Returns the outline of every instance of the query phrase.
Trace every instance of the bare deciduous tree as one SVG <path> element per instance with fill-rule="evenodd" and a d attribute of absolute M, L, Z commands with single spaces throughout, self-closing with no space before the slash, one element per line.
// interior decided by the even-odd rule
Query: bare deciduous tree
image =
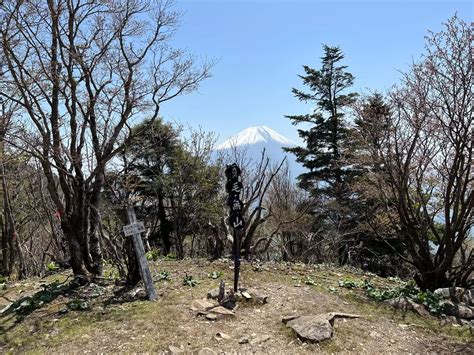
<path fill-rule="evenodd" d="M 473 283 L 472 274 L 474 267 L 474 251 L 462 247 L 471 234 L 474 222 L 473 159 L 473 132 L 472 35 L 469 25 L 454 16 L 445 25 L 444 31 L 430 34 L 427 38 L 426 52 L 421 62 L 414 64 L 409 72 L 405 75 L 401 86 L 392 91 L 390 98 L 391 114 L 386 116 L 385 129 L 379 145 L 370 147 L 373 159 L 379 164 L 379 174 L 374 175 L 388 209 L 396 212 L 392 222 L 409 253 L 411 262 L 417 270 L 416 280 L 421 288 L 430 290 L 455 285 L 470 287 Z M 461 256 L 458 263 L 454 262 L 457 255 Z"/>
<path fill-rule="evenodd" d="M 75 0 L 21 1 L 6 0 L 0 4 L 1 17 L 0 36 L 2 55 L 5 59 L 3 80 L 8 90 L 2 91 L 1 96 L 19 105 L 23 109 L 20 118 L 31 136 L 24 138 L 30 152 L 40 160 L 47 180 L 47 188 L 61 218 L 61 225 L 68 242 L 72 268 L 76 275 L 86 275 L 86 271 L 95 274 L 101 274 L 102 257 L 99 228 L 100 217 L 99 210 L 101 190 L 104 184 L 105 167 L 119 149 L 118 138 L 127 132 L 130 121 L 147 115 L 157 117 L 161 103 L 196 89 L 200 81 L 209 76 L 210 64 L 196 66 L 192 57 L 169 47 L 169 40 L 178 26 L 180 14 L 171 10 L 172 1 L 125 0 L 100 2 Z"/>

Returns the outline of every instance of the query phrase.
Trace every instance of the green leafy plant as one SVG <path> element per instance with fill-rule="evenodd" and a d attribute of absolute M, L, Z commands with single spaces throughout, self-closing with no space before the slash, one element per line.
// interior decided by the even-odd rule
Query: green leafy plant
<path fill-rule="evenodd" d="M 169 261 L 174 260 L 178 259 L 177 258 L 176 254 L 174 253 L 168 253 L 165 257 L 164 259 Z"/>
<path fill-rule="evenodd" d="M 152 249 L 145 254 L 148 261 L 157 261 L 159 257 L 160 253 L 160 250 L 156 248 L 155 248 L 153 249 Z"/>
<path fill-rule="evenodd" d="M 41 307 L 45 304 L 49 303 L 59 296 L 59 295 L 63 294 L 71 288 L 70 284 L 62 284 L 58 281 L 54 281 L 53 283 L 42 285 L 43 289 L 31 296 L 27 296 L 19 299 L 12 304 L 10 310 L 20 315 L 26 315 Z"/>
<path fill-rule="evenodd" d="M 214 271 L 210 273 L 208 273 L 208 277 L 213 279 L 217 279 L 223 276 L 223 272 L 219 271 Z"/>
<path fill-rule="evenodd" d="M 313 286 L 317 285 L 316 281 L 311 278 L 312 277 L 307 276 L 301 281 L 305 284 L 309 285 L 313 285 Z"/>
<path fill-rule="evenodd" d="M 59 266 L 53 261 L 52 261 L 48 263 L 47 264 L 46 266 L 48 270 L 49 271 L 51 272 L 59 270 Z"/>
<path fill-rule="evenodd" d="M 120 276 L 118 270 L 114 269 L 107 269 L 109 270 L 105 270 L 103 274 L 105 275 L 103 276 L 109 279 L 119 279 Z"/>
<path fill-rule="evenodd" d="M 340 280 L 338 286 L 350 289 L 354 289 L 359 288 L 365 290 L 368 297 L 378 301 L 384 301 L 396 298 L 402 296 L 409 298 L 415 302 L 424 305 L 432 314 L 440 314 L 444 311 L 442 302 L 440 298 L 431 292 L 422 292 L 416 285 L 414 281 L 410 281 L 405 283 L 400 280 L 396 280 L 399 284 L 398 286 L 390 288 L 376 288 L 372 283 L 370 279 L 366 279 L 362 282 L 358 282 L 350 279 Z"/>
<path fill-rule="evenodd" d="M 186 273 L 186 275 L 183 279 L 183 285 L 192 287 L 196 286 L 199 282 L 195 279 L 194 279 L 192 275 L 187 275 Z"/>
<path fill-rule="evenodd" d="M 72 310 L 76 310 L 81 311 L 89 309 L 89 304 L 87 301 L 80 299 L 74 299 L 67 303 L 67 305 L 68 309 Z"/>
<path fill-rule="evenodd" d="M 351 279 L 345 279 L 339 281 L 339 286 L 342 287 L 349 289 L 352 289 L 357 288 L 361 285 L 359 283 Z"/>
<path fill-rule="evenodd" d="M 167 271 L 162 271 L 158 273 L 158 281 L 170 281 L 171 279 L 171 274 Z"/>

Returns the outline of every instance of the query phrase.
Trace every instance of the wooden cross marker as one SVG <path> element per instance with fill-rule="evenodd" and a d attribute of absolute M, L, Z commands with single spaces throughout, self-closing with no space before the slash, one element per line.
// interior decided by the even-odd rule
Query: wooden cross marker
<path fill-rule="evenodd" d="M 134 208 L 130 205 L 127 209 L 127 214 L 129 225 L 124 227 L 124 232 L 126 236 L 131 235 L 127 232 L 133 233 L 132 235 L 134 247 L 139 266 L 140 273 L 144 284 L 146 293 L 149 301 L 157 301 L 157 296 L 153 284 L 153 280 L 151 274 L 148 263 L 146 259 L 145 252 L 143 244 L 140 233 L 142 229 L 142 224 L 138 222 L 135 213 Z"/>

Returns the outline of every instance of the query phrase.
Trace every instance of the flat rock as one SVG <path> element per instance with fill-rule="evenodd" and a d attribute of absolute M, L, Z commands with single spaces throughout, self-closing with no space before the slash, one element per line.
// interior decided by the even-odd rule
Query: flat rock
<path fill-rule="evenodd" d="M 201 312 L 205 312 L 209 310 L 214 307 L 215 307 L 215 304 L 205 299 L 195 299 L 197 300 L 193 300 L 190 307 L 191 310 Z"/>
<path fill-rule="evenodd" d="M 171 345 L 168 348 L 169 353 L 173 354 L 177 354 L 185 352 L 184 351 L 184 350 L 175 346 Z"/>
<path fill-rule="evenodd" d="M 389 304 L 395 308 L 405 311 L 409 310 L 414 312 L 423 317 L 431 317 L 431 315 L 424 305 L 420 304 L 417 303 L 405 296 L 401 296 L 385 301 Z"/>
<path fill-rule="evenodd" d="M 419 315 L 423 317 L 431 317 L 431 315 L 424 305 L 416 303 L 416 302 L 410 300 L 410 302 L 411 310 Z"/>
<path fill-rule="evenodd" d="M 248 300 L 252 298 L 252 297 L 248 292 L 244 291 L 242 292 L 241 293 L 242 297 L 243 297 Z"/>
<path fill-rule="evenodd" d="M 411 309 L 411 305 L 407 297 L 403 296 L 400 296 L 386 301 L 384 301 L 393 307 L 401 310 L 406 311 Z"/>
<path fill-rule="evenodd" d="M 326 313 L 322 315 L 308 316 L 301 316 L 293 319 L 287 322 L 287 326 L 291 328 L 297 335 L 301 340 L 308 342 L 319 342 L 331 338 L 333 333 L 333 329 Z"/>
<path fill-rule="evenodd" d="M 311 342 L 319 342 L 331 338 L 333 333 L 333 326 L 335 318 L 347 318 L 352 319 L 361 317 L 360 315 L 354 314 L 335 312 L 321 314 L 308 316 L 289 315 L 282 318 L 282 322 L 286 324 L 288 327 L 292 328 L 297 335 L 302 341 Z"/>
<path fill-rule="evenodd" d="M 0 310 L 0 314 L 8 313 L 12 307 L 13 306 L 13 302 L 10 302 L 10 303 L 6 305 L 3 309 Z"/>
<path fill-rule="evenodd" d="M 218 319 L 216 318 L 218 318 L 216 314 L 210 313 L 209 313 L 205 315 L 206 319 L 213 321 Z"/>
<path fill-rule="evenodd" d="M 270 336 L 266 335 L 261 335 L 263 336 L 258 336 L 250 341 L 250 344 L 253 345 L 257 344 L 262 343 L 270 339 Z"/>
<path fill-rule="evenodd" d="M 473 308 L 466 305 L 462 303 L 456 304 L 451 301 L 446 301 L 442 303 L 444 312 L 446 315 L 451 316 L 457 317 L 463 319 L 474 319 L 474 312 Z"/>
<path fill-rule="evenodd" d="M 232 311 L 225 308 L 221 306 L 217 306 L 209 310 L 208 314 L 214 314 L 218 317 L 216 318 L 233 317 L 236 315 Z"/>
<path fill-rule="evenodd" d="M 247 293 L 260 304 L 264 304 L 268 303 L 269 299 L 269 297 L 256 290 L 252 289 L 248 290 L 247 289 Z"/>
<path fill-rule="evenodd" d="M 335 318 L 343 318 L 354 319 L 363 317 L 361 315 L 345 313 L 335 312 L 331 312 L 327 314 L 330 319 L 331 320 Z"/>

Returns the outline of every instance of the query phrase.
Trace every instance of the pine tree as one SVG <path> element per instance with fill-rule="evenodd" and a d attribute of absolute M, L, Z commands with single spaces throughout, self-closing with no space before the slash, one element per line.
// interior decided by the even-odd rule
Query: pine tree
<path fill-rule="evenodd" d="M 345 118 L 344 110 L 354 101 L 356 93 L 345 93 L 352 86 L 354 78 L 350 73 L 346 71 L 347 66 L 339 64 L 344 57 L 340 48 L 323 45 L 324 53 L 322 60 L 322 66 L 319 71 L 308 66 L 303 66 L 306 75 L 299 75 L 303 82 L 309 89 L 309 93 L 293 88 L 292 93 L 302 102 L 315 104 L 314 112 L 304 115 L 292 115 L 286 116 L 295 125 L 303 123 L 311 125 L 308 129 L 298 129 L 299 134 L 305 143 L 305 147 L 288 148 L 285 150 L 296 155 L 297 161 L 309 170 L 298 177 L 300 187 L 325 200 L 335 200 L 341 205 L 347 194 L 347 182 L 352 173 L 351 169 L 344 164 L 343 154 L 348 137 L 348 127 Z"/>
<path fill-rule="evenodd" d="M 351 195 L 349 182 L 357 170 L 352 168 L 345 156 L 348 152 L 349 136 L 349 129 L 345 116 L 345 110 L 354 102 L 356 93 L 346 93 L 353 83 L 354 77 L 346 70 L 347 66 L 339 64 L 345 58 L 340 48 L 323 45 L 324 52 L 321 69 L 317 70 L 307 66 L 303 66 L 306 75 L 300 75 L 304 85 L 308 87 L 310 91 L 306 92 L 293 88 L 292 92 L 299 100 L 314 105 L 313 111 L 309 114 L 285 116 L 295 125 L 304 124 L 306 129 L 299 129 L 298 133 L 305 143 L 304 147 L 289 148 L 285 150 L 296 155 L 297 161 L 309 170 L 299 176 L 299 186 L 313 195 L 318 201 L 313 210 L 315 218 L 315 226 L 329 233 L 334 243 L 328 247 L 337 251 L 337 257 L 340 264 L 345 264 L 348 258 L 349 246 L 355 244 L 356 240 L 353 235 L 355 217 L 350 207 Z"/>

